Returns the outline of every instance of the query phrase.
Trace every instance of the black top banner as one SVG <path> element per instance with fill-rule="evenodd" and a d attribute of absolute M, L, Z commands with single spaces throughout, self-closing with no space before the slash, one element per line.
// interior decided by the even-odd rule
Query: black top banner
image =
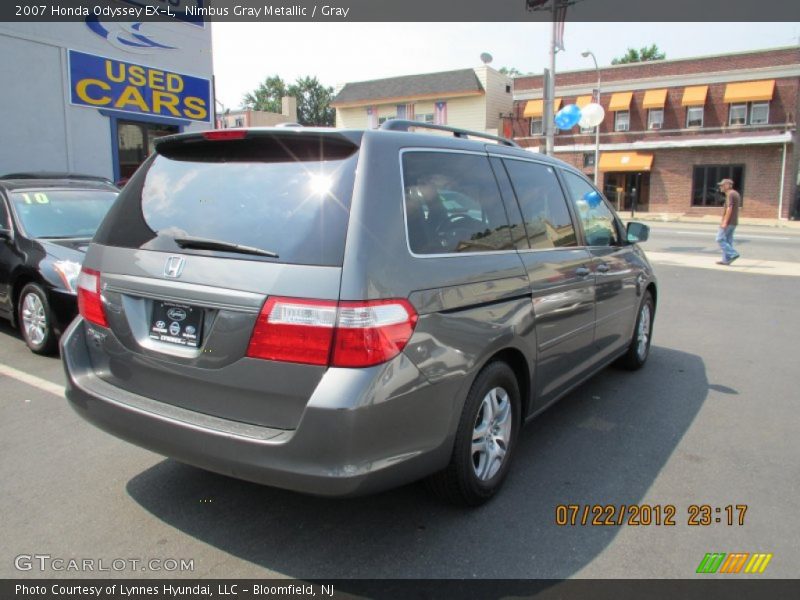
<path fill-rule="evenodd" d="M 198 24 L 217 21 L 254 22 L 484 22 L 552 21 L 554 5 L 567 4 L 566 20 L 576 22 L 706 22 L 713 23 L 736 22 L 783 22 L 800 21 L 800 3 L 796 0 L 437 0 L 328 0 L 288 0 L 281 2 L 262 0 L 5 0 L 0 3 L 0 21 L 79 21 L 91 17 L 122 21 L 180 21 Z M 709 30 L 709 35 L 724 35 L 724 30 Z"/>

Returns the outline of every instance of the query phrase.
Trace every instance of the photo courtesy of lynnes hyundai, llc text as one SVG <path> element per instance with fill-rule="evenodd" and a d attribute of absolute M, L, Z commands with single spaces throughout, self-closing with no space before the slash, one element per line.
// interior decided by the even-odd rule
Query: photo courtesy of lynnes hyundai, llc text
<path fill-rule="evenodd" d="M 655 275 L 638 243 L 647 239 L 648 227 L 634 222 L 625 227 L 604 197 L 578 170 L 558 160 L 526 152 L 507 139 L 435 125 L 392 119 L 375 131 L 290 127 L 218 130 L 159 138 L 153 155 L 134 174 L 103 221 L 87 253 L 78 282 L 79 314 L 61 340 L 69 402 L 84 419 L 123 439 L 184 462 L 238 478 L 312 494 L 342 496 L 370 493 L 426 477 L 434 493 L 457 504 L 477 505 L 494 496 L 506 476 L 525 422 L 613 361 L 634 370 L 647 361 L 657 300 Z"/>

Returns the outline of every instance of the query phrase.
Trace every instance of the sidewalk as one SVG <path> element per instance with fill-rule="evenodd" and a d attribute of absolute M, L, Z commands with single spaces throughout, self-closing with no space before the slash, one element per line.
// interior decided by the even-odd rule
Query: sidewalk
<path fill-rule="evenodd" d="M 689 216 L 682 213 L 671 213 L 639 212 L 635 213 L 635 217 L 631 219 L 629 211 L 622 211 L 619 216 L 625 221 L 655 222 L 670 223 L 691 223 L 700 224 L 719 225 L 720 215 Z M 739 225 L 757 226 L 790 229 L 800 231 L 800 221 L 783 220 L 762 218 L 751 218 L 739 217 Z"/>
<path fill-rule="evenodd" d="M 708 269 L 722 271 L 761 275 L 784 276 L 800 277 L 800 263 L 781 261 L 773 261 L 743 258 L 737 260 L 729 266 L 717 264 L 718 258 L 706 255 L 687 254 L 647 251 L 647 257 L 653 264 Z"/>

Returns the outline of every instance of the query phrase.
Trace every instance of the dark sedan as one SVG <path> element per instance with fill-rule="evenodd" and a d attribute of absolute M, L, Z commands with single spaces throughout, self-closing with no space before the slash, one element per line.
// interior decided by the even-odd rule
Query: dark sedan
<path fill-rule="evenodd" d="M 108 181 L 101 178 L 67 174 L 15 174 L 0 178 L 0 316 L 8 319 L 19 328 L 26 343 L 34 353 L 50 354 L 56 351 L 58 338 L 77 313 L 76 282 L 86 249 L 98 226 L 118 195 L 118 189 Z"/>

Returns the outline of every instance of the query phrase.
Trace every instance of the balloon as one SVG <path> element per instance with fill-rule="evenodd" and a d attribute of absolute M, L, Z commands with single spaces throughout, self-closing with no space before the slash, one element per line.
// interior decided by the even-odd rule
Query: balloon
<path fill-rule="evenodd" d="M 584 194 L 583 198 L 588 204 L 591 208 L 595 208 L 601 203 L 602 199 L 600 195 L 597 191 L 591 190 L 593 191 L 588 192 Z"/>
<path fill-rule="evenodd" d="M 594 103 L 590 103 L 581 109 L 581 117 L 579 121 L 580 126 L 584 128 L 589 128 L 598 126 L 603 120 L 605 116 L 605 112 L 601 105 Z"/>
<path fill-rule="evenodd" d="M 570 104 L 563 107 L 556 115 L 554 120 L 556 125 L 559 129 L 566 130 L 570 129 L 576 125 L 581 120 L 581 110 L 576 104 Z"/>

